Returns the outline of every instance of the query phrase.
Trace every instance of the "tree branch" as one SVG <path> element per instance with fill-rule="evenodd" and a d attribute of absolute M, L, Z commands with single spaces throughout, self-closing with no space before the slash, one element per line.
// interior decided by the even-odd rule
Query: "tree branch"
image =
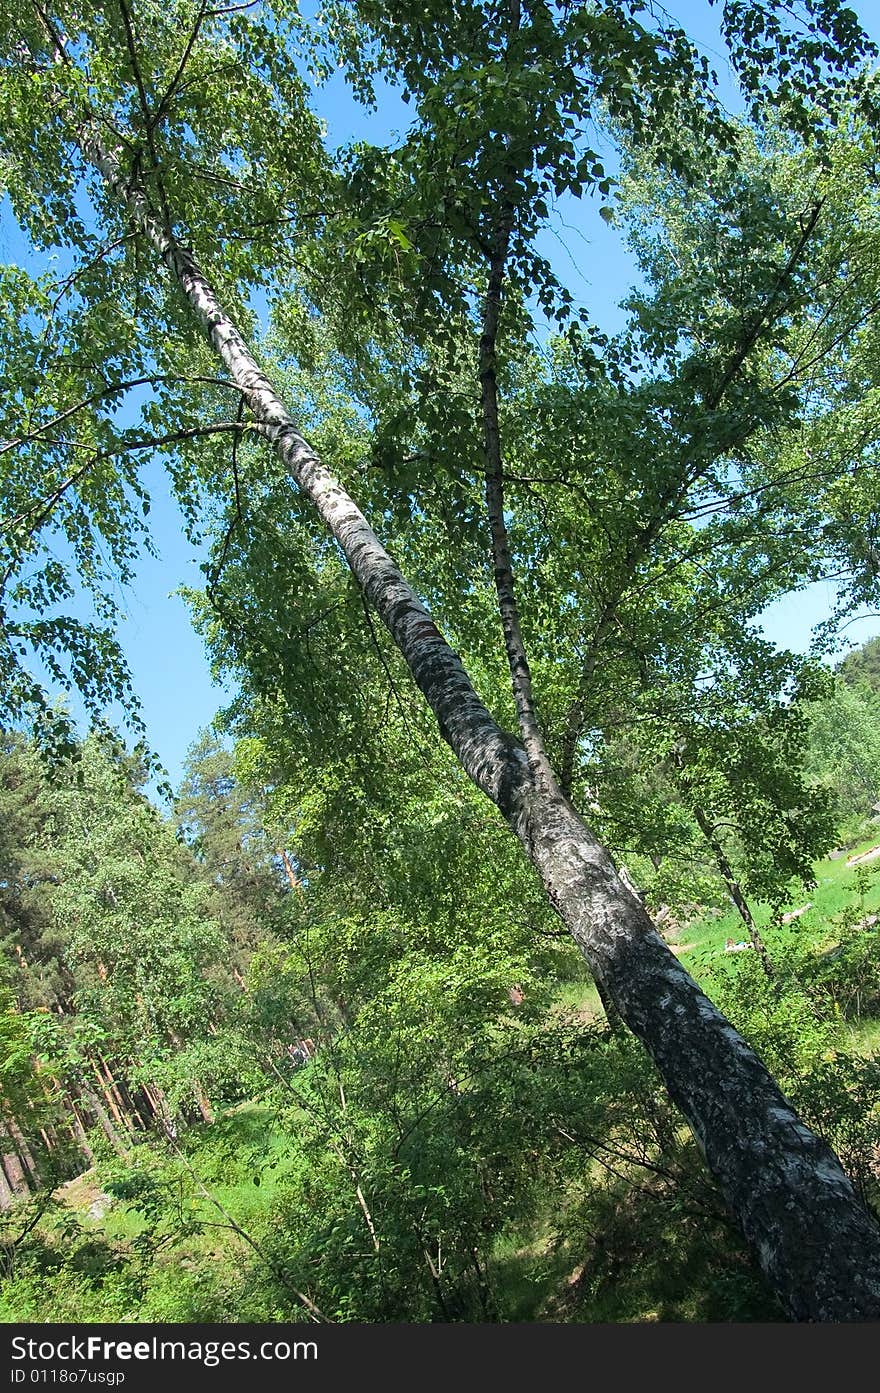
<path fill-rule="evenodd" d="M 757 343 L 763 331 L 772 321 L 772 312 L 780 294 L 790 279 L 815 229 L 825 201 L 824 197 L 817 200 L 785 265 L 781 270 L 774 286 L 763 308 L 744 336 L 714 391 L 710 393 L 706 401 L 706 407 L 710 410 L 715 410 Z"/>
<path fill-rule="evenodd" d="M 172 224 L 168 205 L 162 181 L 160 165 L 154 137 L 155 122 L 150 110 L 142 75 L 127 0 L 117 0 L 126 36 L 126 44 L 138 94 L 148 148 L 165 226 L 170 231 Z"/>
<path fill-rule="evenodd" d="M 62 282 L 50 307 L 49 314 L 50 320 L 54 315 L 60 302 L 80 277 L 84 275 L 117 248 L 133 238 L 135 234 L 127 233 L 103 245 L 92 259 L 78 267 Z"/>
<path fill-rule="evenodd" d="M 535 712 L 530 668 L 521 632 L 504 510 L 502 455 L 499 424 L 496 364 L 496 346 L 510 225 L 509 220 L 499 239 L 500 245 L 492 257 L 483 308 L 483 323 L 479 346 L 479 377 L 481 389 L 486 504 L 491 539 L 494 579 L 520 732 L 533 774 L 550 774 L 549 763 Z"/>
<path fill-rule="evenodd" d="M 587 699 L 602 643 L 613 626 L 615 615 L 638 567 L 647 555 L 663 528 L 678 516 L 676 511 L 687 491 L 711 466 L 718 455 L 717 450 L 711 459 L 704 459 L 695 470 L 685 471 L 682 479 L 675 483 L 661 495 L 655 515 L 634 537 L 623 560 L 622 575 L 606 601 L 592 636 L 575 697 L 570 706 L 561 745 L 560 768 L 560 786 L 567 797 L 571 796 L 576 748 L 584 727 Z M 743 367 L 765 328 L 772 320 L 774 308 L 783 289 L 790 279 L 818 222 L 825 199 L 819 199 L 814 206 L 789 257 L 760 313 L 744 335 L 715 389 L 708 396 L 702 410 L 714 411 Z M 723 447 L 727 450 L 748 428 L 741 425 Z"/>
<path fill-rule="evenodd" d="M 61 484 L 49 496 L 13 518 L 0 522 L 0 533 L 5 532 L 27 521 L 38 510 L 38 517 L 28 531 L 32 536 L 49 517 L 52 510 L 61 497 L 99 463 L 127 452 L 158 448 L 164 445 L 227 432 L 251 432 L 265 436 L 265 429 L 258 423 L 221 422 L 205 426 L 182 429 L 163 436 L 151 437 L 120 443 L 117 447 L 96 453 Z M 62 445 L 85 449 L 92 448 L 78 442 L 60 441 Z"/>
<path fill-rule="evenodd" d="M 205 0 L 200 0 L 199 10 L 175 72 L 164 94 L 160 99 L 152 118 L 152 124 L 153 130 L 157 127 L 168 110 L 180 83 L 194 46 L 198 38 L 201 27 L 206 17 Z"/>
<path fill-rule="evenodd" d="M 58 413 L 48 421 L 29 432 L 0 444 L 0 457 L 12 450 L 45 437 L 47 431 L 53 430 L 65 420 L 96 403 L 142 386 L 148 386 L 187 383 L 201 383 L 222 387 L 237 392 L 241 391 L 240 387 L 228 379 L 201 375 L 152 374 L 119 383 L 108 385 Z"/>
<path fill-rule="evenodd" d="M 200 326 L 293 480 L 311 501 L 341 547 L 361 587 L 400 649 L 414 680 L 437 718 L 439 728 L 472 781 L 505 813 L 509 815 L 531 785 L 527 759 L 515 740 L 497 724 L 477 695 L 462 664 L 349 495 L 327 469 L 296 428 L 293 419 L 260 367 L 190 251 L 156 220 L 143 190 L 129 177 L 122 160 L 105 145 L 94 120 L 82 127 L 79 139 L 84 155 L 96 165 L 113 193 L 123 203 L 179 287 Z"/>

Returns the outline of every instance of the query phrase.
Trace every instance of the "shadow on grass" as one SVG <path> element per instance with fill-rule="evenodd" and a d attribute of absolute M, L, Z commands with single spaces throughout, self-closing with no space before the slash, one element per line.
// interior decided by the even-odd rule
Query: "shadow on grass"
<path fill-rule="evenodd" d="M 786 1317 L 736 1233 L 716 1214 L 690 1210 L 682 1197 L 666 1189 L 609 1188 L 591 1196 L 582 1210 L 566 1218 L 566 1237 L 524 1238 L 519 1244 L 511 1237 L 500 1243 L 493 1266 L 503 1320 L 568 1323 L 689 1322 L 782 1322 Z"/>

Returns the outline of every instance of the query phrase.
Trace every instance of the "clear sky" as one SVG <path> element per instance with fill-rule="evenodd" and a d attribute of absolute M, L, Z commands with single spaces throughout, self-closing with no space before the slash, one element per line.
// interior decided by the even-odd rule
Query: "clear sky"
<path fill-rule="evenodd" d="M 143 709 L 149 740 L 167 768 L 173 785 L 179 781 L 183 758 L 202 727 L 208 724 L 228 695 L 212 682 L 202 643 L 192 630 L 185 604 L 174 592 L 181 584 L 200 585 L 199 558 L 185 539 L 177 507 L 169 494 L 163 472 L 156 466 L 147 480 L 153 496 L 151 523 L 160 558 L 144 557 L 126 597 L 126 614 L 120 634 Z M 619 305 L 635 274 L 619 233 L 598 218 L 598 203 L 571 198 L 561 201 L 541 246 L 577 300 L 587 304 L 594 319 L 607 330 L 621 324 Z M 317 109 L 326 122 L 331 147 L 359 137 L 380 143 L 407 129 L 410 111 L 390 89 L 383 94 L 378 112 L 367 113 L 352 100 L 339 74 L 314 96 Z M 775 643 L 799 650 L 808 648 L 812 627 L 826 617 L 834 599 L 833 586 L 822 583 L 774 605 L 765 615 L 765 632 Z M 726 67 L 717 27 L 718 7 L 710 7 L 707 0 L 666 0 L 665 9 L 681 21 L 706 53 L 724 84 Z M 880 7 L 871 0 L 850 3 L 873 38 L 880 42 Z M 9 225 L 8 204 L 0 231 L 0 257 L 13 260 L 22 258 L 20 239 Z M 854 644 L 880 632 L 880 618 L 874 617 L 848 627 L 846 637 Z"/>

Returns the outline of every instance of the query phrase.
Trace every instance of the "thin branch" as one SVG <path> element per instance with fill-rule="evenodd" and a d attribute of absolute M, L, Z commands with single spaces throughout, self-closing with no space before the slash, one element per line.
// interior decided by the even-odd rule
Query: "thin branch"
<path fill-rule="evenodd" d="M 136 237 L 136 233 L 127 233 L 102 246 L 93 258 L 83 265 L 76 268 L 61 285 L 50 307 L 49 316 L 50 320 L 54 315 L 60 302 L 80 277 L 86 274 L 120 246 Z"/>
<path fill-rule="evenodd" d="M 167 112 L 180 83 L 194 46 L 198 38 L 201 27 L 206 17 L 205 0 L 200 0 L 199 10 L 176 70 L 164 94 L 159 101 L 152 119 L 153 130 L 157 127 Z"/>
<path fill-rule="evenodd" d="M 560 787 L 569 796 L 573 779 L 575 751 L 583 729 L 587 697 L 597 663 L 601 644 L 612 627 L 617 610 L 633 578 L 637 567 L 647 555 L 663 528 L 679 516 L 676 510 L 688 489 L 711 468 L 717 456 L 717 450 L 710 459 L 705 459 L 694 469 L 685 471 L 683 478 L 666 490 L 659 500 L 656 514 L 634 537 L 624 558 L 621 577 L 607 599 L 592 637 L 575 697 L 570 706 L 563 737 L 560 767 Z M 820 198 L 814 206 L 801 234 L 760 313 L 745 334 L 715 389 L 707 397 L 703 409 L 715 410 L 745 363 L 771 318 L 780 294 L 792 275 L 817 224 L 825 200 Z M 743 422 L 721 448 L 727 450 L 746 439 L 752 426 Z"/>
<path fill-rule="evenodd" d="M 781 270 L 774 286 L 761 311 L 746 334 L 714 391 L 710 393 L 706 401 L 707 408 L 712 411 L 718 406 L 766 327 L 771 321 L 772 312 L 782 290 L 790 279 L 815 229 L 825 201 L 824 197 L 817 200 L 785 265 Z"/>
<path fill-rule="evenodd" d="M 875 300 L 852 322 L 842 330 L 818 353 L 804 363 L 801 357 L 795 358 L 788 373 L 774 384 L 774 390 L 778 390 L 789 382 L 799 373 L 803 376 L 830 354 L 837 346 L 850 336 L 880 310 L 880 300 Z"/>
<path fill-rule="evenodd" d="M 258 423 L 221 422 L 206 426 L 182 429 L 163 436 L 147 438 L 120 443 L 112 449 L 97 452 L 68 478 L 46 499 L 40 501 L 14 518 L 0 522 L 0 533 L 7 531 L 25 522 L 37 511 L 39 516 L 29 530 L 32 535 L 48 518 L 59 499 L 98 464 L 127 452 L 159 448 L 165 445 L 226 432 L 249 432 L 265 435 L 265 429 Z M 91 448 L 79 442 L 60 441 L 65 446 L 79 448 Z"/>
<path fill-rule="evenodd" d="M 257 188 L 249 186 L 227 174 L 212 170 L 198 161 L 181 156 L 179 160 L 180 164 L 194 171 L 200 177 L 208 181 L 222 185 L 256 197 L 260 192 Z"/>
<path fill-rule="evenodd" d="M 242 390 L 238 385 L 227 379 L 202 375 L 155 374 L 127 380 L 121 383 L 108 385 L 58 413 L 48 421 L 29 432 L 0 444 L 0 457 L 10 451 L 44 437 L 47 431 L 52 430 L 74 414 L 104 400 L 141 386 L 150 385 L 188 383 L 203 383 L 222 387 L 240 394 Z"/>
<path fill-rule="evenodd" d="M 837 625 L 835 630 L 839 633 L 854 624 L 868 619 L 880 617 L 880 611 L 870 611 L 865 614 L 856 615 L 851 618 L 845 623 Z"/>
<path fill-rule="evenodd" d="M 62 32 L 57 29 L 48 15 L 39 3 L 39 0 L 32 0 L 33 6 L 52 43 L 57 57 L 70 66 L 72 61 L 66 50 L 67 39 Z"/>
<path fill-rule="evenodd" d="M 242 12 L 253 8 L 257 5 L 261 3 L 261 0 L 243 0 L 243 3 L 233 4 L 225 7 L 212 9 L 205 12 L 205 18 L 213 18 L 222 17 L 230 14 Z"/>
<path fill-rule="evenodd" d="M 555 1129 L 564 1139 L 577 1146 L 591 1147 L 607 1153 L 615 1159 L 624 1163 L 647 1170 L 676 1184 L 678 1179 L 673 1172 L 664 1167 L 652 1163 L 642 1158 L 635 1157 L 625 1152 L 609 1146 L 596 1138 L 586 1134 L 576 1137 L 563 1128 L 558 1122 L 554 1122 Z M 602 1165 L 608 1164 L 597 1157 Z"/>
<path fill-rule="evenodd" d="M 161 169 L 154 137 L 155 122 L 151 112 L 142 76 L 127 0 L 117 0 L 126 36 L 126 44 L 138 94 L 148 148 L 160 201 L 165 228 L 170 232 L 172 222 L 161 176 Z"/>
<path fill-rule="evenodd" d="M 291 1285 L 283 1271 L 276 1266 L 253 1237 L 238 1223 L 200 1178 L 185 1154 L 176 1142 L 167 1125 L 163 1130 L 168 1143 L 188 1171 L 203 1195 L 224 1217 L 229 1228 L 248 1244 L 278 1281 L 299 1300 L 315 1323 L 333 1323 L 308 1296 Z"/>
<path fill-rule="evenodd" d="M 11 1259 L 19 1245 L 37 1225 L 49 1208 L 53 1200 L 56 1189 L 43 1191 L 36 1205 L 35 1212 L 15 1238 L 0 1240 L 0 1247 L 3 1253 L 4 1259 Z"/>

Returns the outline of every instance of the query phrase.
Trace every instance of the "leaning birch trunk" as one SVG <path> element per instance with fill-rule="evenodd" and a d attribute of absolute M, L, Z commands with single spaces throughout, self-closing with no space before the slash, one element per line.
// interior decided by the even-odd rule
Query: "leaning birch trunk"
<path fill-rule="evenodd" d="M 621 1018 L 646 1046 L 675 1102 L 685 1116 L 763 1272 L 792 1318 L 803 1320 L 861 1320 L 880 1317 L 880 1228 L 859 1200 L 833 1152 L 800 1121 L 759 1059 L 692 980 L 655 930 L 642 905 L 623 887 L 612 860 L 554 784 L 534 781 L 523 748 L 496 723 L 477 696 L 465 670 L 347 492 L 307 445 L 282 401 L 258 365 L 192 254 L 155 220 L 142 190 L 129 182 L 121 161 L 91 130 L 82 135 L 81 146 L 168 269 L 253 416 L 299 489 L 307 495 L 342 549 L 366 597 L 388 629 L 437 720 L 440 731 L 471 779 L 498 807 L 538 871 L 550 899 Z"/>

